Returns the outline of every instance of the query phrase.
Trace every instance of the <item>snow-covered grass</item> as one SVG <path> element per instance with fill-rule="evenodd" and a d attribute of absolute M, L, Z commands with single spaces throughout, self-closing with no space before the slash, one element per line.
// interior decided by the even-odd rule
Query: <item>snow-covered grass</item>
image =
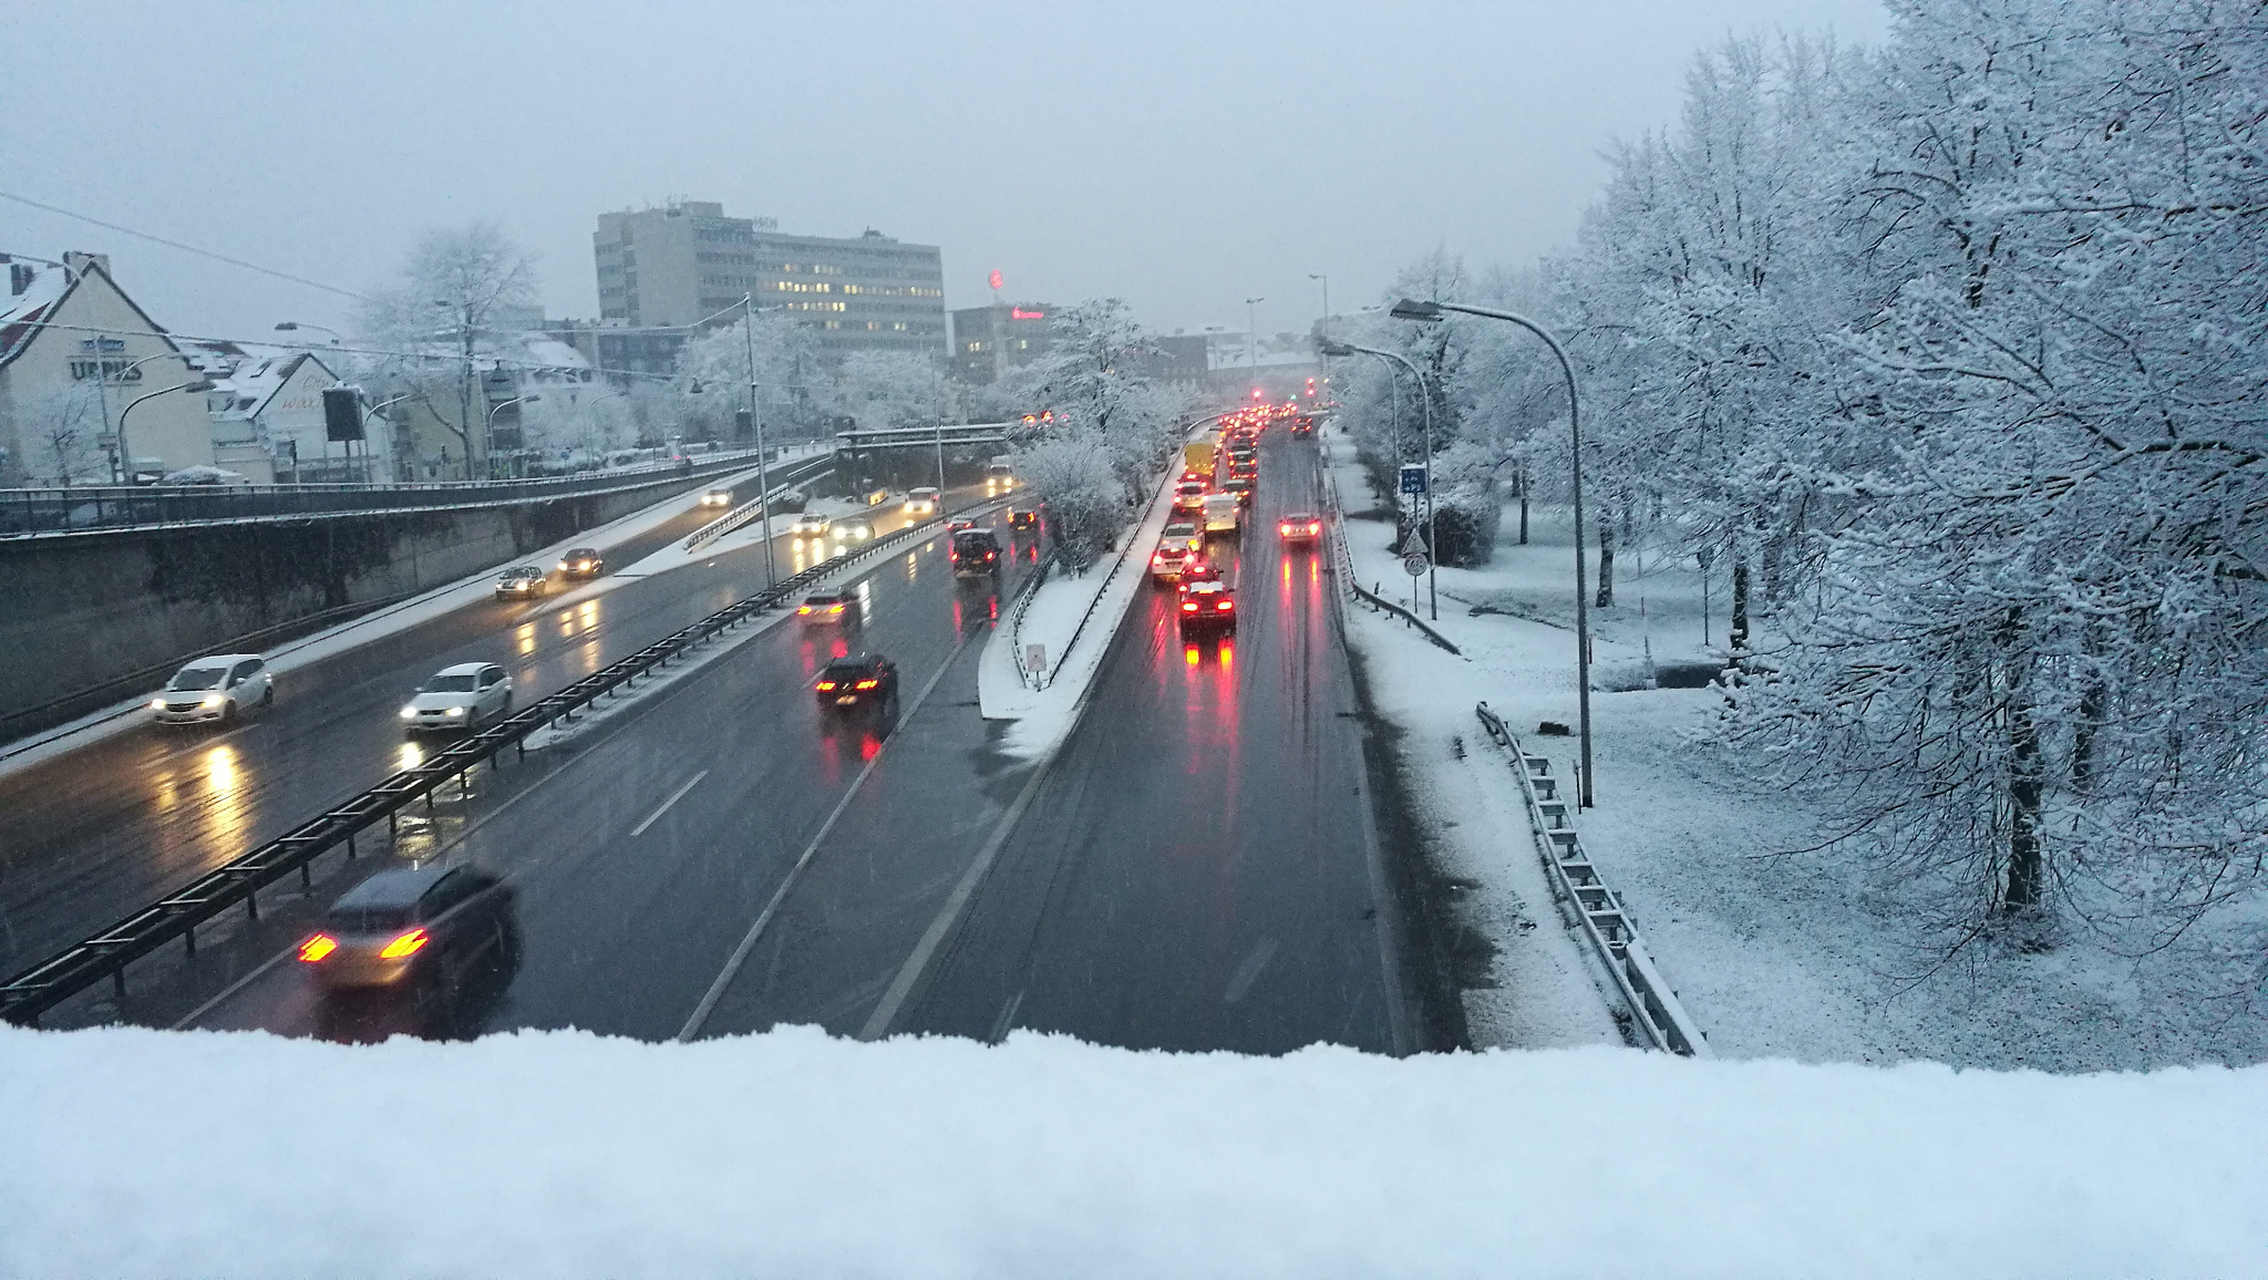
<path fill-rule="evenodd" d="M 421 625 L 460 609 L 492 600 L 495 571 L 492 567 L 265 651 L 269 669 L 281 675 L 371 642 Z M 99 710 L 65 724 L 0 748 L 0 776 L 5 776 L 141 726 L 144 694 Z M 642 509 L 521 557 L 524 562 L 548 566 L 572 547 L 591 546 L 603 551 L 644 535 L 683 514 L 699 495 L 680 492 Z M 711 485 L 733 485 L 755 478 L 752 469 L 715 478 Z M 548 598 L 540 608 L 557 608 L 562 600 Z"/>
<path fill-rule="evenodd" d="M 1112 638 L 1132 602 L 1148 583 L 1145 559 L 1171 513 L 1171 472 L 1154 493 L 1142 519 L 1119 548 L 1078 576 L 1057 572 L 1036 591 L 1019 628 L 996 627 L 979 659 L 979 697 L 984 719 L 1014 721 L 998 745 L 1007 753 L 1036 758 L 1046 754 L 1068 734 Z M 1015 645 L 1041 646 L 1053 677 L 1042 690 L 1028 688 L 1017 668 Z M 1079 641 L 1066 662 L 1061 655 L 1076 632 Z M 1082 633 L 1078 629 L 1091 604 L 1095 608 Z M 1113 576 L 1110 567 L 1124 562 Z"/>
<path fill-rule="evenodd" d="M 1392 1059 L 1321 1046 L 1278 1058 L 1131 1052 L 1020 1032 L 999 1046 L 925 1037 L 860 1044 L 797 1028 L 679 1046 L 540 1031 L 462 1042 L 344 1046 L 242 1033 L 1 1031 L 0 1275 L 113 1277 L 370 1275 L 1063 1277 L 1574 1276 L 2234 1276 L 2268 1271 L 2268 1067 L 2093 1076 L 1691 1060 L 1599 1048 Z"/>
<path fill-rule="evenodd" d="M 1595 652 L 1593 707 L 1597 806 L 1577 818 L 1586 850 L 1630 908 L 1667 977 L 1720 1055 L 1877 1062 L 1925 1059 L 1960 1065 L 2069 1071 L 2268 1061 L 2268 1025 L 2245 1012 L 2228 978 L 2178 950 L 2123 958 L 2098 939 L 2070 930 L 2043 954 L 1981 944 L 1949 964 L 1931 946 L 1933 931 L 1849 851 L 1804 852 L 1822 841 L 1821 816 L 1801 797 L 1759 786 L 1702 737 L 1719 700 L 1710 689 L 1637 689 L 1649 646 L 1657 666 L 1703 658 L 1700 581 L 1690 562 L 1663 564 L 1649 555 L 1643 579 L 1629 549 L 1620 556 L 1616 605 L 1592 612 Z M 1441 630 L 1466 653 L 1467 663 L 1433 649 L 1404 624 L 1351 610 L 1354 638 L 1372 654 L 1385 709 L 1404 726 L 1437 822 L 1521 822 L 1518 808 L 1482 809 L 1449 760 L 1451 737 L 1483 742 L 1471 703 L 1484 699 L 1568 780 L 1576 763 L 1576 740 L 1535 734 L 1540 721 L 1576 725 L 1571 526 L 1562 510 L 1536 509 L 1525 548 L 1508 510 L 1493 564 L 1474 570 L 1440 569 Z M 1349 520 L 1350 551 L 1362 582 L 1385 581 L 1389 599 L 1409 582 L 1389 553 L 1390 522 Z M 1484 885 L 1485 917 L 1557 927 L 1532 884 Z M 1347 509 L 1377 506 L 1343 436 L 1330 437 Z M 1489 839 L 1513 862 L 1535 857 L 1517 828 Z M 1709 605 L 1719 641 L 1726 625 L 1721 578 Z"/>

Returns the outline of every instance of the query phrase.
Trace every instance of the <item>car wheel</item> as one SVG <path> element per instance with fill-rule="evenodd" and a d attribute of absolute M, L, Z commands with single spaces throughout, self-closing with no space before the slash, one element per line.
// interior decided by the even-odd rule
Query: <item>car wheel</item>
<path fill-rule="evenodd" d="M 514 705 L 514 695 L 511 691 L 507 691 L 503 699 L 501 707 L 501 712 L 507 714 L 511 711 Z"/>
<path fill-rule="evenodd" d="M 261 707 L 265 708 L 272 707 L 274 694 L 272 682 L 264 689 L 260 702 Z"/>
<path fill-rule="evenodd" d="M 236 702 L 232 699 L 228 699 L 224 704 L 220 722 L 225 729 L 235 726 L 240 716 Z"/>

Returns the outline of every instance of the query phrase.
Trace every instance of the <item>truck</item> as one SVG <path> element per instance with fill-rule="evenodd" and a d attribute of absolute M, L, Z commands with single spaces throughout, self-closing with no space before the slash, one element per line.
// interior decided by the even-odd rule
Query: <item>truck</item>
<path fill-rule="evenodd" d="M 1223 533 L 1232 535 L 1238 533 L 1241 502 L 1236 493 L 1215 493 L 1206 495 L 1203 500 L 1203 532 L 1208 535 Z"/>
<path fill-rule="evenodd" d="M 1185 468 L 1186 472 L 1209 480 L 1213 473 L 1215 445 L 1209 440 L 1187 443 L 1184 448 Z"/>

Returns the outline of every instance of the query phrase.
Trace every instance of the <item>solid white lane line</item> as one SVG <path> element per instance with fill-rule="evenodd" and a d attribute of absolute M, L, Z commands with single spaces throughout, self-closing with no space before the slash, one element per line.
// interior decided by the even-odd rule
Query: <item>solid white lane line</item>
<path fill-rule="evenodd" d="M 708 770 L 703 770 L 697 773 L 661 803 L 659 807 L 649 815 L 631 831 L 630 835 L 633 839 L 641 835 L 667 812 L 680 799 L 707 776 Z"/>
<path fill-rule="evenodd" d="M 952 929 L 1009 836 L 1029 806 L 1062 750 L 1061 740 L 1035 770 L 998 822 L 929 926 L 857 1037 L 862 1040 L 873 1040 L 884 1036 L 941 943 Z"/>
<path fill-rule="evenodd" d="M 813 861 L 820 846 L 887 753 L 896 732 L 896 725 L 887 737 L 872 759 L 868 760 L 790 869 L 675 1038 L 681 1042 L 691 1041 L 698 1034 L 805 868 Z M 897 724 L 902 727 L 928 698 L 969 642 L 971 633 L 964 633 L 912 702 L 902 709 Z"/>
<path fill-rule="evenodd" d="M 171 1025 L 170 1030 L 182 1030 L 190 1028 L 207 1014 L 227 1001 L 253 982 L 268 973 L 279 963 L 297 951 L 297 944 L 293 944 L 236 981 Z"/>

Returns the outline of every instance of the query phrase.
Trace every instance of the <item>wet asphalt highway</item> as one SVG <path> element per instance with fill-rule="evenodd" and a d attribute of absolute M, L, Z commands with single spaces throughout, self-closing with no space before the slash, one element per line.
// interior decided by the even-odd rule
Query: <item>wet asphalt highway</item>
<path fill-rule="evenodd" d="M 279 676 L 274 707 L 250 713 L 238 729 L 146 725 L 0 779 L 0 972 L 14 972 L 374 783 L 401 766 L 406 745 L 394 712 L 415 685 L 443 666 L 470 661 L 498 662 L 512 673 L 517 700 L 524 705 L 760 588 L 766 579 L 761 547 L 751 547 L 684 570 L 634 582 L 566 609 L 484 601 Z M 620 569 L 690 533 L 716 514 L 697 506 L 698 488 L 680 497 L 685 513 L 608 552 L 610 569 Z M 774 549 L 782 577 L 796 570 L 811 553 L 782 538 Z M 905 523 L 896 514 L 876 522 L 883 531 Z M 554 595 L 581 584 L 560 583 L 554 575 Z"/>
<path fill-rule="evenodd" d="M 1313 450 L 1271 432 L 1246 537 L 1216 552 L 1242 603 L 1234 638 L 1183 645 L 1169 591 L 1146 591 L 1112 640 L 1087 712 L 1046 774 L 997 750 L 976 706 L 976 659 L 1028 563 L 1014 564 L 997 591 L 951 579 L 941 537 L 877 562 L 857 586 L 867 604 L 856 636 L 784 620 L 679 683 L 502 772 L 477 772 L 470 790 L 406 821 L 397 852 L 470 859 L 510 875 L 519 889 L 519 954 L 493 957 L 448 999 L 402 994 L 322 998 L 290 957 L 290 944 L 352 877 L 333 876 L 293 903 L 288 885 L 238 937 L 200 947 L 201 980 L 154 988 L 112 1017 L 354 1039 L 567 1026 L 657 1040 L 815 1023 L 837 1034 L 937 1032 L 990 1040 L 1023 1026 L 1133 1047 L 1281 1052 L 1322 1040 L 1387 1053 L 1415 1049 L 1396 919 L 1380 867 L 1356 705 L 1322 552 L 1281 548 L 1274 519 L 1321 503 Z M 891 721 L 823 716 L 808 686 L 830 653 L 857 645 L 887 651 L 901 667 L 900 709 Z M 954 896 L 981 848 L 998 839 L 998 859 L 963 903 Z M 1030 783 L 1029 805 L 1011 828 L 1002 819 Z"/>

